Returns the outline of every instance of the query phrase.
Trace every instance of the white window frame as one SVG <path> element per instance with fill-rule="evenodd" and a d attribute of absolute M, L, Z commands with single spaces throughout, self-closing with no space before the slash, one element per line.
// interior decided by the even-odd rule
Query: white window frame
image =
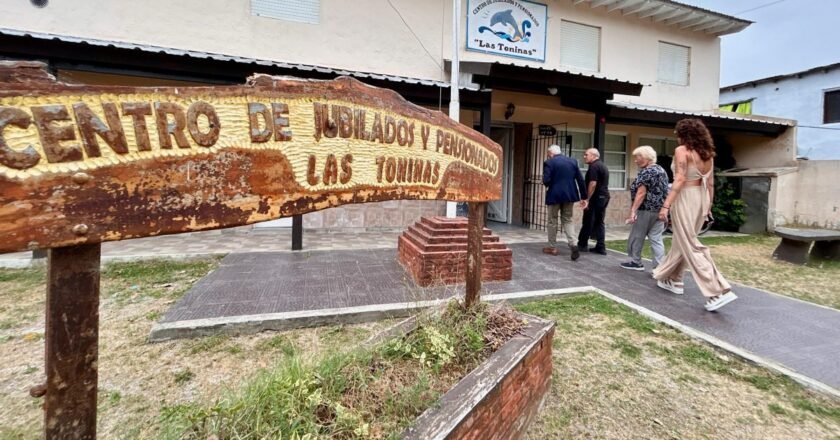
<path fill-rule="evenodd" d="M 311 24 L 320 24 L 321 0 L 250 0 L 250 9 L 252 15 L 261 17 L 287 21 Z M 289 3 L 308 3 L 313 4 L 317 9 L 314 15 L 310 14 L 289 12 L 290 9 L 295 9 L 287 7 Z"/>
<path fill-rule="evenodd" d="M 625 132 L 608 131 L 604 134 L 621 136 L 625 138 L 624 147 L 624 152 L 612 151 L 605 151 L 604 156 L 608 154 L 621 154 L 624 158 L 622 170 L 613 170 L 608 168 L 611 173 L 623 172 L 622 186 L 615 186 L 615 182 L 611 178 L 608 190 L 627 190 L 627 175 L 628 171 L 627 160 L 627 150 L 629 139 L 629 134 Z M 588 165 L 581 159 L 575 156 L 575 153 L 580 153 L 581 156 L 587 149 L 592 148 L 591 145 L 584 149 L 577 149 L 573 147 L 571 150 L 572 157 L 579 161 L 579 166 L 581 171 L 584 175 L 588 169 Z M 590 136 L 591 141 L 594 134 L 594 130 L 581 129 L 577 128 L 569 128 L 566 133 L 571 134 L 575 133 L 580 134 L 586 134 Z M 600 159 L 606 164 L 606 156 Z"/>
<path fill-rule="evenodd" d="M 606 135 L 624 136 L 624 152 L 613 151 L 609 151 L 605 149 L 604 153 L 603 162 L 607 166 L 610 173 L 622 173 L 623 176 L 621 186 L 615 186 L 614 179 L 610 178 L 610 183 L 609 190 L 626 190 L 628 183 L 628 166 L 627 162 L 629 135 L 627 132 L 606 131 Z M 609 153 L 614 155 L 621 154 L 623 161 L 623 170 L 611 170 L 607 164 L 606 157 Z"/>
<path fill-rule="evenodd" d="M 679 86 L 689 86 L 691 82 L 691 47 L 684 45 L 661 40 L 659 40 L 657 46 L 658 50 L 657 67 L 657 82 L 670 85 Z M 663 79 L 661 75 L 661 66 L 663 53 L 662 49 L 664 45 L 672 46 L 686 49 L 686 72 L 685 83 L 678 82 L 667 79 Z"/>
<path fill-rule="evenodd" d="M 574 21 L 561 19 L 561 23 L 559 51 L 559 62 L 561 66 L 577 70 L 589 72 L 600 72 L 601 62 L 600 64 L 602 49 L 602 27 Z M 597 41 L 595 57 L 595 68 L 585 67 L 564 63 L 564 45 L 566 41 L 563 37 L 564 30 L 567 24 L 570 24 L 574 26 L 580 26 L 590 28 L 597 30 Z"/>

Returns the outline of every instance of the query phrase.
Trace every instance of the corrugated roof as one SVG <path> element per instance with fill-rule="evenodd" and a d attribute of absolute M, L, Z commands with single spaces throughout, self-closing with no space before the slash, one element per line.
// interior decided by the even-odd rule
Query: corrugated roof
<path fill-rule="evenodd" d="M 753 23 L 751 21 L 671 0 L 572 0 L 575 6 L 586 2 L 592 9 L 604 7 L 610 13 L 616 11 L 620 11 L 622 15 L 635 15 L 640 19 L 649 19 L 653 22 L 694 32 L 703 32 L 707 34 L 717 36 L 737 33 Z"/>
<path fill-rule="evenodd" d="M 756 122 L 782 126 L 796 126 L 796 121 L 788 119 L 778 118 L 760 115 L 747 115 L 716 110 L 696 111 L 674 109 L 645 105 L 614 101 L 606 101 L 609 106 L 626 109 L 689 116 L 740 121 Z"/>
<path fill-rule="evenodd" d="M 537 70 L 538 71 L 542 71 L 562 73 L 585 77 L 594 78 L 637 86 L 644 86 L 644 84 L 637 82 L 623 80 L 606 76 L 596 72 L 588 72 L 575 70 L 556 68 L 545 68 L 547 67 L 529 65 L 512 62 L 492 61 L 487 64 L 494 65 L 492 64 L 498 65 L 519 67 Z"/>
<path fill-rule="evenodd" d="M 760 84 L 782 80 L 795 77 L 797 78 L 808 75 L 821 72 L 826 73 L 835 69 L 840 68 L 840 63 L 833 63 L 826 65 L 820 66 L 797 72 L 772 76 L 727 86 L 721 87 L 720 91 L 728 90 L 732 90 L 749 86 L 755 86 Z"/>
<path fill-rule="evenodd" d="M 221 61 L 230 61 L 239 63 L 278 67 L 298 70 L 349 76 L 357 78 L 368 78 L 393 82 L 448 88 L 450 87 L 449 81 L 442 81 L 366 72 L 348 70 L 323 66 L 278 61 L 191 50 L 163 47 L 136 43 L 71 36 L 20 30 L 0 27 L 0 34 L 66 42 L 136 50 L 153 53 L 162 53 L 177 56 L 185 56 L 195 58 L 211 59 Z M 459 89 L 477 91 L 478 87 L 463 85 Z"/>
<path fill-rule="evenodd" d="M 575 6 L 586 2 L 592 9 L 604 7 L 608 13 L 619 11 L 625 16 L 635 15 L 640 19 L 649 19 L 654 22 L 696 32 L 704 32 L 711 35 L 719 36 L 739 32 L 753 23 L 747 20 L 671 0 L 572 0 Z"/>

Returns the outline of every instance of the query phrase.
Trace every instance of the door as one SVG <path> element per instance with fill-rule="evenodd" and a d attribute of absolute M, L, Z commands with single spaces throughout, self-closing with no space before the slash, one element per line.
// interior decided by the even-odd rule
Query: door
<path fill-rule="evenodd" d="M 511 174 L 513 135 L 513 126 L 491 126 L 490 138 L 501 146 L 503 151 L 502 178 L 502 196 L 500 200 L 492 201 L 488 203 L 487 212 L 487 219 L 494 221 L 506 223 L 510 221 L 510 206 L 511 200 L 510 196 L 511 188 L 510 180 Z"/>

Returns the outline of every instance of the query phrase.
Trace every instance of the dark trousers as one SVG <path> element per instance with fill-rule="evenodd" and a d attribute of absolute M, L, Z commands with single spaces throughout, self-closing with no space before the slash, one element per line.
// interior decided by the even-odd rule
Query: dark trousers
<path fill-rule="evenodd" d="M 604 221 L 607 208 L 610 199 L 609 196 L 593 196 L 589 203 L 588 208 L 584 211 L 581 229 L 578 238 L 578 247 L 582 249 L 588 249 L 590 238 L 593 238 L 598 242 L 594 249 L 599 250 L 605 250 L 605 226 Z"/>

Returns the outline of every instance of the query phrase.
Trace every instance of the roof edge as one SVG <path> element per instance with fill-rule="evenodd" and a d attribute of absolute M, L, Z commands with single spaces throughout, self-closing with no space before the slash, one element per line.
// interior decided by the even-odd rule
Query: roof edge
<path fill-rule="evenodd" d="M 750 86 L 757 86 L 757 85 L 795 77 L 800 77 L 813 74 L 822 71 L 826 72 L 840 68 L 840 62 L 819 66 L 796 72 L 771 76 L 720 87 L 720 91 L 724 91 L 726 89 L 738 89 Z"/>
<path fill-rule="evenodd" d="M 267 65 L 304 71 L 314 71 L 361 78 L 370 78 L 395 82 L 450 88 L 450 83 L 446 81 L 409 77 L 371 72 L 357 71 L 340 68 L 309 64 L 295 63 L 201 51 L 158 46 L 138 43 L 65 35 L 15 29 L 0 26 L 0 34 L 21 37 L 26 37 L 44 40 L 56 40 L 64 42 L 97 46 L 139 50 L 144 52 L 159 53 L 203 59 L 209 58 L 219 61 L 231 61 L 241 63 L 260 65 Z M 460 90 L 479 91 L 477 87 L 461 85 Z"/>

